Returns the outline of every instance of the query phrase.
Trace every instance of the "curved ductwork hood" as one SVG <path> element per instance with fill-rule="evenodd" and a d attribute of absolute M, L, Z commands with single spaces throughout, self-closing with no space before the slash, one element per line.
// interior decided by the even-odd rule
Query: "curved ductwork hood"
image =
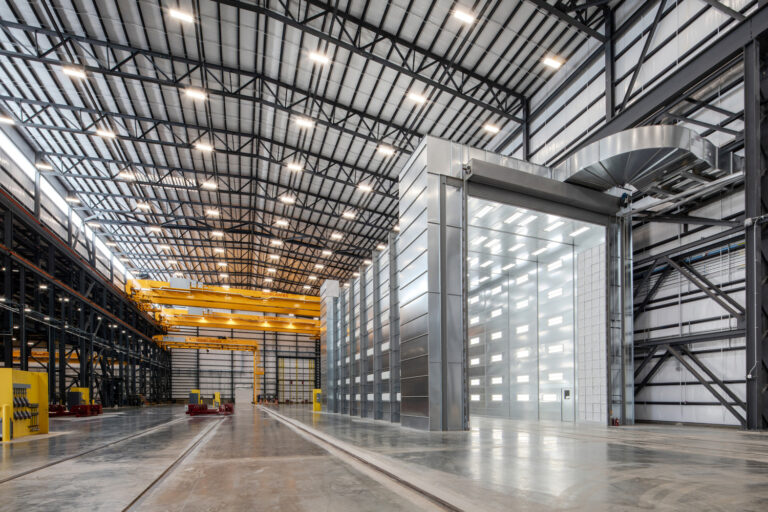
<path fill-rule="evenodd" d="M 701 172 L 710 169 L 717 168 L 717 148 L 710 142 L 688 128 L 671 125 L 655 125 L 635 128 L 620 132 L 595 142 L 583 148 L 553 170 L 554 179 L 584 186 L 601 191 L 629 185 L 639 190 L 644 190 L 671 174 L 683 171 Z"/>

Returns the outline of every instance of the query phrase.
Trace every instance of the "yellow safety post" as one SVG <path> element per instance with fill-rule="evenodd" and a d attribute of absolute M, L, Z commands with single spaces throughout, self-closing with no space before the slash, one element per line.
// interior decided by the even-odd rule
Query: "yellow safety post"
<path fill-rule="evenodd" d="M 313 389 L 312 394 L 313 412 L 317 412 L 321 411 L 321 406 L 320 397 L 322 390 L 320 389 Z"/>
<path fill-rule="evenodd" d="M 4 404 L 2 407 L 2 441 L 11 441 L 11 419 L 12 415 L 11 406 L 8 404 Z"/>

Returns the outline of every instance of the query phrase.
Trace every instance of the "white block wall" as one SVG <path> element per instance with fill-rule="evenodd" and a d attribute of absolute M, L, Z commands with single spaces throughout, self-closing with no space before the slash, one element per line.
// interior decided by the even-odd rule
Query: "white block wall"
<path fill-rule="evenodd" d="M 607 365 L 606 313 L 606 270 L 605 245 L 603 244 L 577 254 L 577 281 L 576 285 L 577 331 L 576 335 L 577 421 L 606 423 L 608 415 L 607 408 Z"/>

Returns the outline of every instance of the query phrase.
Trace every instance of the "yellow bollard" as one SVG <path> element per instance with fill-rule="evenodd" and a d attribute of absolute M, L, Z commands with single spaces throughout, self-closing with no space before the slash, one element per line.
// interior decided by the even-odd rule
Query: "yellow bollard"
<path fill-rule="evenodd" d="M 312 394 L 313 412 L 317 412 L 321 411 L 321 403 L 320 401 L 321 389 L 313 389 Z"/>
<path fill-rule="evenodd" d="M 11 406 L 8 404 L 4 404 L 2 407 L 2 441 L 11 441 Z"/>

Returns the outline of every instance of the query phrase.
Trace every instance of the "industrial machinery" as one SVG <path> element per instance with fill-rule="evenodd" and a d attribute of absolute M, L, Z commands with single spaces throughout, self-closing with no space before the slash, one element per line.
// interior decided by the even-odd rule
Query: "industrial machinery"
<path fill-rule="evenodd" d="M 1 440 L 5 442 L 23 436 L 48 433 L 49 423 L 47 410 L 43 405 L 42 409 L 39 404 L 48 404 L 48 378 L 47 373 L 23 371 L 3 367 L 0 371 L 0 408 L 2 412 L 0 416 L 0 426 Z"/>
<path fill-rule="evenodd" d="M 234 404 L 230 403 L 222 404 L 221 399 L 220 392 L 215 392 L 213 395 L 210 408 L 203 398 L 200 390 L 192 389 L 189 395 L 189 402 L 185 408 L 185 412 L 191 416 L 202 415 L 210 415 L 214 414 L 221 415 L 231 415 L 234 411 Z"/>
<path fill-rule="evenodd" d="M 80 417 L 93 416 L 102 414 L 103 410 L 101 404 L 93 404 L 90 398 L 90 392 L 89 388 L 83 387 L 73 387 L 66 393 L 66 406 L 61 404 L 49 404 L 49 413 L 51 417 L 73 416 Z"/>

